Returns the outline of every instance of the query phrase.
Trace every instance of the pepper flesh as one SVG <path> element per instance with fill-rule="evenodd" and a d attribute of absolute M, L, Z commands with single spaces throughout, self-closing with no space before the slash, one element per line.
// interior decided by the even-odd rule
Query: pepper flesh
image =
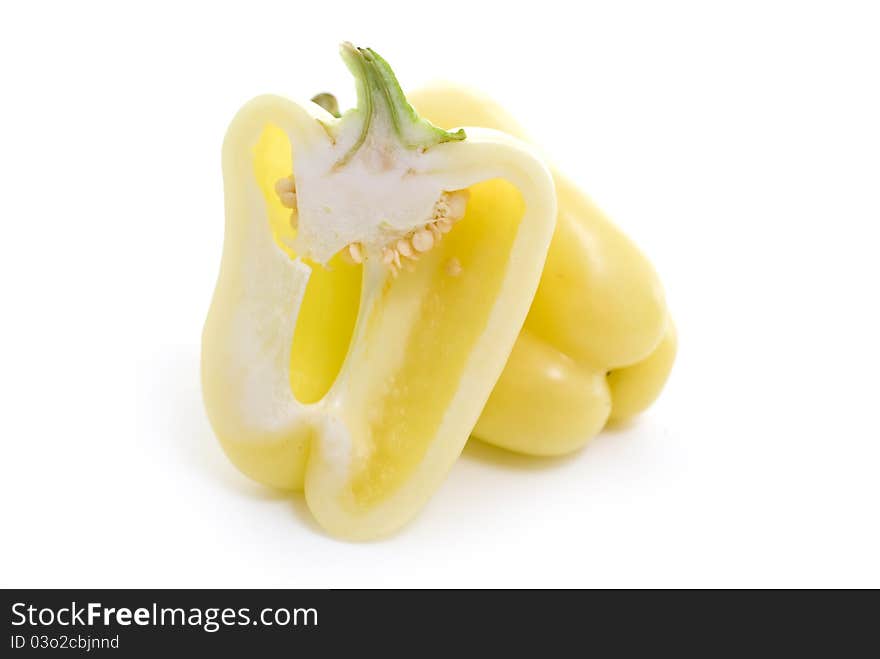
<path fill-rule="evenodd" d="M 222 148 L 227 228 L 220 273 L 202 338 L 202 392 L 211 424 L 229 458 L 244 474 L 274 487 L 305 491 L 307 504 L 319 522 L 334 535 L 359 540 L 393 532 L 415 514 L 441 482 L 466 441 L 511 350 L 537 288 L 555 222 L 556 200 L 549 171 L 520 141 L 480 127 L 450 134 L 420 120 L 404 99 L 391 72 L 374 52 L 345 45 L 342 52 L 358 83 L 359 107 L 337 118 L 312 103 L 300 104 L 269 95 L 248 102 L 232 121 Z M 468 191 L 462 219 L 396 278 L 383 258 L 384 250 L 423 225 L 437 190 L 438 195 Z M 363 263 L 351 257 L 354 243 Z"/>
<path fill-rule="evenodd" d="M 560 455 L 579 449 L 609 422 L 624 421 L 648 408 L 659 395 L 671 370 L 677 350 L 677 333 L 665 303 L 663 290 L 655 271 L 639 250 L 576 186 L 554 170 L 559 215 L 541 282 L 520 337 L 474 431 L 475 438 L 528 455 Z M 494 102 L 473 91 L 451 85 L 442 85 L 418 91 L 408 97 L 422 115 L 439 126 L 470 125 L 495 128 L 518 137 L 524 133 L 513 119 Z"/>

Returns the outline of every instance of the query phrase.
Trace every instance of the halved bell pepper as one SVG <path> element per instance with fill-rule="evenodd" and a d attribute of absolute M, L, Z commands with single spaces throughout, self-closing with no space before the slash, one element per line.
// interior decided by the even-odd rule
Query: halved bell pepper
<path fill-rule="evenodd" d="M 560 455 L 578 449 L 597 434 L 609 421 L 623 421 L 643 411 L 659 396 L 671 370 L 677 350 L 676 330 L 665 303 L 663 289 L 653 268 L 635 245 L 572 183 L 554 171 L 559 216 L 542 279 L 520 337 L 474 431 L 475 436 L 490 443 L 522 453 L 538 455 Z M 451 85 L 440 85 L 409 94 L 409 98 L 420 114 L 439 126 L 473 125 L 498 129 L 520 137 L 524 132 L 512 118 L 495 103 L 476 92 Z"/>
<path fill-rule="evenodd" d="M 358 106 L 339 117 L 315 103 L 296 103 L 277 96 L 260 96 L 245 105 L 231 123 L 223 147 L 226 229 L 220 275 L 202 336 L 202 386 L 208 417 L 226 453 L 241 471 L 260 482 L 282 489 L 305 489 L 307 505 L 327 531 L 346 538 L 368 538 L 392 532 L 414 515 L 439 485 L 468 438 L 511 351 L 537 288 L 556 219 L 556 197 L 550 172 L 521 141 L 490 129 L 441 130 L 418 117 L 403 95 L 387 63 L 373 51 L 344 44 L 341 53 L 357 84 Z"/>

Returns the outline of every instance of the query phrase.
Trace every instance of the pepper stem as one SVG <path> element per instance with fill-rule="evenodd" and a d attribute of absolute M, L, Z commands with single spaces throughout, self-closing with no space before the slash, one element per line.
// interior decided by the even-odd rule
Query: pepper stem
<path fill-rule="evenodd" d="M 341 116 L 339 109 L 338 102 L 334 95 L 329 93 L 324 92 L 313 96 L 310 100 L 321 107 L 334 117 L 339 119 Z"/>
<path fill-rule="evenodd" d="M 370 48 L 359 48 L 345 41 L 340 50 L 343 60 L 355 78 L 358 102 L 356 113 L 362 117 L 361 131 L 356 141 L 345 155 L 337 162 L 337 166 L 343 166 L 363 145 L 378 115 L 384 115 L 395 134 L 404 148 L 424 150 L 444 142 L 464 140 L 466 136 L 463 128 L 451 133 L 439 128 L 419 116 L 407 100 L 391 68 L 385 60 Z M 318 104 L 332 112 L 322 102 L 315 100 Z"/>

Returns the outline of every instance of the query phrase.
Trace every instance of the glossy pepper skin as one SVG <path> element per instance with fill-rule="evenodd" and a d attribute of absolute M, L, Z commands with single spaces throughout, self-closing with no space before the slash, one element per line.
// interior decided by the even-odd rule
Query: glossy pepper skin
<path fill-rule="evenodd" d="M 525 144 L 501 132 L 475 127 L 448 133 L 425 122 L 412 111 L 387 63 L 374 51 L 343 43 L 342 57 L 355 77 L 359 105 L 340 116 L 315 103 L 298 103 L 276 96 L 261 96 L 246 104 L 231 122 L 222 150 L 227 224 L 220 272 L 202 338 L 202 391 L 209 420 L 226 454 L 242 472 L 261 483 L 281 489 L 304 490 L 309 509 L 329 534 L 358 541 L 391 533 L 415 515 L 441 483 L 466 442 L 514 344 L 539 283 L 556 218 L 556 198 L 550 172 Z"/>
<path fill-rule="evenodd" d="M 520 336 L 474 430 L 474 436 L 489 443 L 518 452 L 535 455 L 560 455 L 579 449 L 611 421 L 623 421 L 647 409 L 659 395 L 671 371 L 677 348 L 676 329 L 666 306 L 662 286 L 651 264 L 631 241 L 571 182 L 554 170 L 558 207 L 557 222 L 541 281 Z M 523 132 L 513 119 L 497 105 L 474 91 L 444 84 L 412 93 L 409 98 L 420 114 L 440 127 L 470 125 L 494 128 L 519 137 Z"/>

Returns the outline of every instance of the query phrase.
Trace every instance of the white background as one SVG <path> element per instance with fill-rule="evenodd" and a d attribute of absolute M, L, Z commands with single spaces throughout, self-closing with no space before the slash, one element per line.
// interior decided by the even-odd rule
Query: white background
<path fill-rule="evenodd" d="M 2 439 L 0 585 L 12 586 L 880 586 L 878 369 L 880 250 L 880 21 L 869 2 L 594 3 L 334 3 L 286 1 L 228 6 L 178 3 L 6 3 L 0 11 L 0 219 Z M 343 38 L 374 47 L 387 57 L 409 89 L 442 77 L 482 88 L 512 110 L 550 157 L 594 197 L 649 255 L 662 277 L 680 330 L 680 355 L 666 392 L 648 413 L 624 429 L 603 434 L 579 454 L 560 460 L 529 459 L 471 445 L 416 522 L 386 541 L 349 545 L 324 536 L 301 500 L 270 492 L 238 475 L 217 446 L 202 410 L 198 377 L 199 335 L 219 265 L 223 214 L 219 151 L 226 125 L 242 102 L 263 91 L 304 97 L 325 88 L 352 102 L 351 81 L 335 50 Z"/>

